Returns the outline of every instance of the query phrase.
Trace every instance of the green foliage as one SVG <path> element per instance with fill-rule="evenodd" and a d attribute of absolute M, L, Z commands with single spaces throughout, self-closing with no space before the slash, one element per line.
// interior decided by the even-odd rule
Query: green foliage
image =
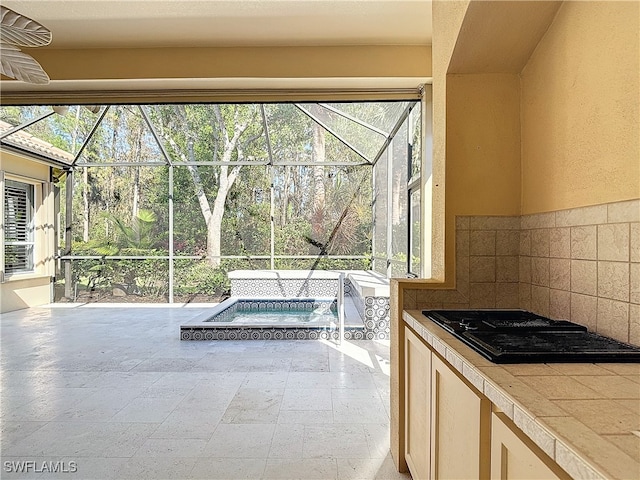
<path fill-rule="evenodd" d="M 290 165 L 294 162 L 310 162 L 320 157 L 314 151 L 313 131 L 318 125 L 293 103 L 264 104 L 272 150 L 273 166 L 258 165 L 271 160 L 266 144 L 261 104 L 172 104 L 143 106 L 163 145 L 161 151 L 137 105 L 112 105 L 97 129 L 92 128 L 97 116 L 86 113 L 87 109 L 72 107 L 66 116 L 54 115 L 29 127 L 29 132 L 71 153 L 76 153 L 90 132 L 94 132 L 73 171 L 71 225 L 60 225 L 60 230 L 72 229 L 72 254 L 148 256 L 168 254 L 169 204 L 173 203 L 173 248 L 177 255 L 206 256 L 208 231 L 203 197 L 211 210 L 225 178 L 235 180 L 224 201 L 224 214 L 219 232 L 223 255 L 268 255 L 270 251 L 272 200 L 274 205 L 275 255 L 314 255 L 313 259 L 277 260 L 275 268 L 369 268 L 371 255 L 373 175 L 371 165 L 354 165 L 363 160 L 330 132 L 324 130 L 325 164 Z M 99 261 L 73 261 L 81 281 L 92 288 L 106 288 L 113 283 L 127 285 L 131 292 L 151 292 L 165 296 L 168 273 L 167 260 L 109 260 Z M 227 271 L 240 268 L 269 268 L 270 262 L 224 259 L 217 270 L 201 261 L 176 260 L 175 294 L 218 294 L 228 289 Z M 389 132 L 407 103 L 370 102 L 333 105 L 349 115 Z M 404 169 L 409 141 L 418 147 L 419 136 L 403 127 L 389 149 Z M 326 117 L 342 135 L 360 136 L 358 145 L 372 137 L 348 118 L 331 114 Z M 1 118 L 16 123 L 41 115 L 50 107 L 7 107 L 0 109 Z M 381 227 L 393 229 L 393 252 L 406 251 L 407 237 L 406 223 L 401 215 Z M 406 186 L 406 179 L 398 175 L 400 168 L 393 170 L 393 195 Z M 169 194 L 169 167 L 164 164 L 163 150 L 173 163 L 173 194 Z M 324 255 L 365 255 L 364 260 L 329 260 Z M 60 185 L 61 216 L 65 220 L 65 181 Z M 237 132 L 239 136 L 235 149 L 224 151 Z M 243 160 L 243 166 L 219 165 L 222 161 Z M 105 166 L 82 168 L 82 162 L 98 163 Z M 325 203 L 317 202 L 318 192 L 324 193 Z M 188 167 L 184 162 L 196 162 L 198 167 Z M 156 166 L 135 165 L 139 162 Z"/>
<path fill-rule="evenodd" d="M 175 277 L 174 291 L 175 295 L 190 295 L 201 294 L 214 296 L 225 295 L 229 294 L 230 288 L 230 282 L 228 278 L 228 272 L 235 270 L 249 269 L 256 268 L 263 269 L 269 266 L 263 261 L 255 261 L 244 259 L 223 259 L 219 267 L 215 268 L 211 267 L 206 261 L 197 261 L 186 259 L 177 259 L 175 263 Z"/>
<path fill-rule="evenodd" d="M 174 294 L 179 295 L 205 294 L 210 295 L 216 295 L 228 290 L 230 286 L 226 275 L 226 271 L 222 267 L 213 269 L 206 261 L 182 260 L 176 260 L 176 266 L 174 274 Z"/>
<path fill-rule="evenodd" d="M 151 249 L 155 242 L 153 235 L 153 228 L 157 218 L 154 212 L 142 208 L 131 221 L 131 225 L 127 225 L 120 217 L 110 215 L 120 234 L 118 238 L 120 243 L 124 248 L 138 250 L 146 250 Z"/>

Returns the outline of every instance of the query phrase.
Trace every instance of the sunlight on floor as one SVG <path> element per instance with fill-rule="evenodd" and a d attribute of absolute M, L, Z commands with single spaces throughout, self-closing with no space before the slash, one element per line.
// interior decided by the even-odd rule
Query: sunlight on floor
<path fill-rule="evenodd" d="M 390 364 L 388 360 L 376 354 L 372 354 L 366 349 L 361 347 L 354 343 L 344 340 L 342 344 L 338 344 L 333 341 L 327 340 L 318 340 L 322 343 L 346 355 L 370 368 L 380 369 L 382 373 L 388 376 L 390 375 Z M 383 340 L 378 342 L 383 345 L 388 345 L 388 341 Z M 375 357 L 373 360 L 371 356 Z"/>

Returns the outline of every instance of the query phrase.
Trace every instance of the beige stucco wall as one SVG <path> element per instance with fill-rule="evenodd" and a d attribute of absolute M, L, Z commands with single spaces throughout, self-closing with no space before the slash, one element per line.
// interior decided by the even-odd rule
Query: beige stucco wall
<path fill-rule="evenodd" d="M 43 66 L 53 81 L 44 89 L 17 82 L 3 80 L 3 103 L 127 102 L 148 101 L 255 101 L 262 98 L 292 100 L 317 99 L 320 92 L 327 89 L 340 90 L 340 94 L 331 94 L 325 98 L 383 98 L 375 90 L 404 88 L 416 90 L 431 77 L 431 47 L 427 45 L 348 45 L 342 46 L 175 48 L 79 49 L 75 50 L 44 48 L 30 52 Z M 316 91 L 315 96 L 305 95 L 300 89 L 312 89 Z M 252 90 L 249 95 L 238 92 L 244 89 Z M 274 96 L 273 90 L 282 90 L 279 96 Z M 260 94 L 266 90 L 270 90 L 268 97 Z M 364 95 L 358 89 L 368 90 Z"/>
<path fill-rule="evenodd" d="M 522 213 L 527 214 L 640 198 L 640 121 L 639 114 L 640 92 L 640 2 L 564 2 L 554 21 L 522 72 Z"/>
<path fill-rule="evenodd" d="M 24 181 L 35 185 L 35 240 L 36 244 L 35 259 L 35 272 L 25 274 L 6 276 L 4 282 L 0 284 L 0 313 L 50 303 L 51 299 L 51 281 L 54 265 L 53 261 L 55 242 L 53 227 L 54 223 L 53 198 L 52 192 L 48 190 L 49 174 L 49 167 L 41 163 L 32 161 L 25 157 L 16 155 L 5 151 L 0 151 L 0 171 L 4 172 L 6 178 Z M 0 258 L 0 262 L 4 265 L 4 258 Z"/>
<path fill-rule="evenodd" d="M 470 0 L 434 0 L 432 4 L 433 32 L 432 59 L 433 81 L 432 89 L 433 97 L 433 146 L 432 177 L 431 181 L 432 191 L 424 193 L 431 196 L 432 212 L 432 227 L 431 232 L 432 254 L 431 277 L 452 285 L 454 268 L 453 250 L 454 238 L 446 232 L 451 232 L 452 212 L 445 213 L 445 192 L 448 187 L 446 175 L 447 135 L 447 71 L 468 4 Z"/>
<path fill-rule="evenodd" d="M 470 74 L 466 75 L 449 75 L 447 81 L 447 115 L 446 156 L 447 174 L 446 205 L 447 212 L 457 215 L 516 215 L 520 213 L 520 137 L 519 76 L 512 74 Z"/>
<path fill-rule="evenodd" d="M 451 283 L 455 270 L 455 216 L 460 215 L 518 215 L 520 211 L 520 98 L 519 77 L 514 74 L 467 74 L 463 75 L 448 75 L 446 113 L 447 122 L 446 141 L 446 190 L 445 194 L 447 283 Z"/>
<path fill-rule="evenodd" d="M 546 5 L 544 13 L 535 2 L 453 2 L 436 0 L 433 4 L 433 24 L 434 200 L 434 258 L 438 258 L 439 242 L 444 240 L 444 268 L 446 284 L 453 284 L 456 215 L 513 215 L 552 211 L 631 199 L 640 197 L 640 133 L 639 102 L 640 2 L 566 2 Z M 487 22 L 492 25 L 499 24 L 512 36 L 520 30 L 521 38 L 507 42 L 513 48 L 496 50 L 495 43 L 502 37 L 494 32 L 474 36 L 474 57 L 469 57 L 466 49 L 458 48 L 477 27 Z M 523 64 L 523 52 L 532 52 L 528 60 Z M 445 187 L 445 196 L 441 197 L 441 186 Z M 534 14 L 536 26 L 531 28 Z"/>

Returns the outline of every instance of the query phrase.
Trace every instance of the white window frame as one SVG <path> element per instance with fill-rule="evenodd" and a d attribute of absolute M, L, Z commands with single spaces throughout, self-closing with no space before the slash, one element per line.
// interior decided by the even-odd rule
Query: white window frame
<path fill-rule="evenodd" d="M 2 241 L 1 245 L 2 263 L 1 280 L 6 281 L 15 278 L 24 278 L 24 276 L 32 276 L 37 273 L 37 256 L 36 225 L 37 207 L 39 199 L 39 188 L 43 183 L 17 176 L 10 175 L 0 171 L 0 176 L 2 219 Z M 6 214 L 5 209 L 6 189 L 8 181 L 24 185 L 28 187 L 29 197 L 30 202 L 29 209 L 30 238 L 26 241 L 7 242 L 6 237 L 7 226 L 5 216 Z M 31 268 L 18 271 L 6 272 L 6 245 L 10 244 L 31 246 Z"/>

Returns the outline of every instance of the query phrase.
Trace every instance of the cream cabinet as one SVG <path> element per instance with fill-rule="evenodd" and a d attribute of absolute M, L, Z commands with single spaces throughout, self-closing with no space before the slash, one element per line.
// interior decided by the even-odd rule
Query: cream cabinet
<path fill-rule="evenodd" d="M 431 423 L 430 405 L 431 385 L 431 352 L 426 346 L 412 331 L 407 329 L 405 340 L 405 415 L 406 420 L 405 435 L 405 458 L 411 472 L 413 480 L 430 479 Z"/>
<path fill-rule="evenodd" d="M 518 429 L 508 417 L 501 412 L 492 413 L 491 432 L 491 478 L 497 480 L 521 480 L 570 479 L 568 475 L 536 445 Z"/>
<path fill-rule="evenodd" d="M 457 374 L 415 334 L 407 327 L 405 339 L 405 457 L 414 480 L 466 478 L 483 479 L 489 478 L 490 464 L 490 402 Z"/>
<path fill-rule="evenodd" d="M 464 381 L 444 362 L 437 355 L 432 354 L 431 394 L 432 434 L 431 452 L 432 464 L 432 479 L 489 479 L 490 420 L 491 402 Z"/>

